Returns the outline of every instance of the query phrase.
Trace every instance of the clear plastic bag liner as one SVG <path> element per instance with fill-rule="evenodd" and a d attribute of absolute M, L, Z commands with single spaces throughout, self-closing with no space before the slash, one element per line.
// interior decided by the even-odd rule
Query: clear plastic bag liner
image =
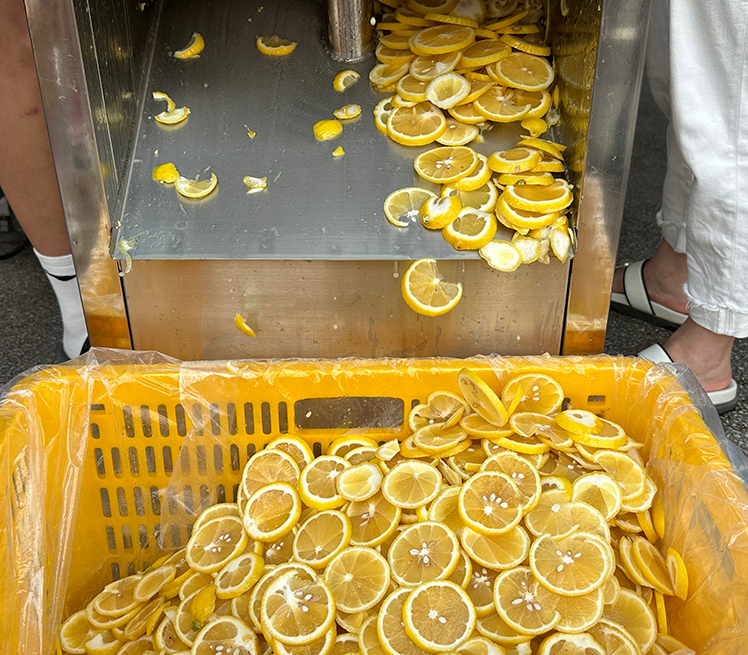
<path fill-rule="evenodd" d="M 0 653 L 53 653 L 61 620 L 87 604 L 110 580 L 142 570 L 165 552 L 184 547 L 197 514 L 211 503 L 234 500 L 247 457 L 276 437 L 295 434 L 308 440 L 318 454 L 336 437 L 362 433 L 380 441 L 408 436 L 407 412 L 437 389 L 457 392 L 457 372 L 469 366 L 498 391 L 513 374 L 542 371 L 560 382 L 572 406 L 590 410 L 622 425 L 631 437 L 646 444 L 641 452 L 649 473 L 662 491 L 666 517 L 664 547 L 675 546 L 686 562 L 690 580 L 688 599 L 666 598 L 671 632 L 701 655 L 743 654 L 748 636 L 748 460 L 725 436 L 713 408 L 690 372 L 679 366 L 662 367 L 641 360 L 619 357 L 425 359 L 294 361 L 181 362 L 159 354 L 97 349 L 66 365 L 31 370 L 0 389 L 0 498 L 5 526 L 0 532 L 0 615 L 5 620 L 0 640 Z"/>

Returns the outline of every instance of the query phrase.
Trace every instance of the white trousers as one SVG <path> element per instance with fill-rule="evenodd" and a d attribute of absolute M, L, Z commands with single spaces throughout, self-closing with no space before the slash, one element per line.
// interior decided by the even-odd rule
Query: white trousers
<path fill-rule="evenodd" d="M 665 240 L 678 252 L 687 255 L 688 281 L 684 288 L 689 302 L 689 314 L 696 323 L 716 333 L 748 338 L 748 0 L 653 0 L 646 60 L 647 72 L 654 99 L 669 119 L 667 135 L 667 169 L 658 221 Z"/>

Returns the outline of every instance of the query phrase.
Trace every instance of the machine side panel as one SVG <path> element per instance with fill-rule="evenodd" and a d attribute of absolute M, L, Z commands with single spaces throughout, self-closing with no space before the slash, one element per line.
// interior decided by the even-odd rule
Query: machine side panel
<path fill-rule="evenodd" d="M 105 168 L 114 160 L 108 157 L 102 159 L 98 144 L 101 134 L 96 131 L 90 98 L 90 89 L 96 96 L 98 80 L 88 80 L 83 62 L 84 54 L 76 25 L 75 0 L 61 0 L 52 4 L 41 0 L 27 0 L 26 7 L 44 108 L 47 118 L 53 157 L 81 290 L 92 345 L 130 348 L 130 337 L 122 291 L 116 263 L 108 255 L 109 226 L 105 176 L 112 173 Z"/>
<path fill-rule="evenodd" d="M 567 153 L 567 162 L 581 189 L 577 226 L 579 247 L 572 266 L 562 354 L 595 354 L 603 351 L 612 282 L 630 164 L 643 68 L 650 7 L 650 0 L 605 0 L 602 5 L 595 63 L 592 67 L 590 44 L 594 41 L 597 24 L 590 22 L 599 3 L 595 1 L 568 2 L 569 13 L 565 18 L 566 40 L 556 41 L 554 50 L 562 99 L 562 122 L 566 138 L 573 141 Z M 591 102 L 585 107 L 584 89 L 592 89 Z"/>
<path fill-rule="evenodd" d="M 172 261 L 134 261 L 132 271 L 124 277 L 135 347 L 140 350 L 154 349 L 184 359 L 321 357 L 456 356 L 497 353 L 505 355 L 559 353 L 569 267 L 555 260 L 549 265 L 523 266 L 511 274 L 494 271 L 481 260 L 439 261 L 440 272 L 446 279 L 463 282 L 464 294 L 456 308 L 442 317 L 423 317 L 412 311 L 401 298 L 401 278 L 410 262 L 396 261 Z M 236 312 L 242 315 L 258 336 L 251 338 L 239 331 L 233 322 Z"/>

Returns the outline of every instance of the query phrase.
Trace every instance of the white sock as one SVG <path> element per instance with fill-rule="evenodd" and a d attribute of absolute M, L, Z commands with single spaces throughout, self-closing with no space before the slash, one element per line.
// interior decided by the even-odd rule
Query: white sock
<path fill-rule="evenodd" d="M 76 357 L 80 354 L 88 335 L 78 282 L 72 255 L 53 257 L 45 256 L 34 250 L 34 252 L 39 260 L 56 295 L 60 309 L 63 327 L 63 348 L 66 354 L 71 357 Z"/>

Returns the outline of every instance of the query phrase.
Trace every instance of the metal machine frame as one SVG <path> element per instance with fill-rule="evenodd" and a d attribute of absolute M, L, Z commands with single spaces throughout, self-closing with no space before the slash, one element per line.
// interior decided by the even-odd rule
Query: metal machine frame
<path fill-rule="evenodd" d="M 602 351 L 642 74 L 650 0 L 554 0 L 548 3 L 552 24 L 550 39 L 562 92 L 562 119 L 555 137 L 569 146 L 570 176 L 578 191 L 577 220 L 578 248 L 573 263 L 524 266 L 512 274 L 496 274 L 477 259 L 436 250 L 446 273 L 468 273 L 480 293 L 467 295 L 449 316 L 423 320 L 410 312 L 399 299 L 399 278 L 408 260 L 424 255 L 418 243 L 405 241 L 399 256 L 328 256 L 324 262 L 303 256 L 216 257 L 198 249 L 187 256 L 133 256 L 132 271 L 121 279 L 124 262 L 117 248 L 129 182 L 136 166 L 148 80 L 154 63 L 154 44 L 168 0 L 151 0 L 138 4 L 121 1 L 60 0 L 51 5 L 38 0 L 25 1 L 55 163 L 92 343 L 99 346 L 154 348 L 184 358 L 369 355 L 465 355 L 479 352 L 588 354 Z M 330 47 L 339 59 L 359 59 L 366 50 L 351 34 L 350 17 L 366 10 L 370 1 L 329 0 Z M 273 338 L 248 341 L 240 333 L 227 331 L 227 321 L 240 309 L 259 316 L 258 326 Z M 410 178 L 392 187 L 395 178 L 386 178 L 376 189 L 409 185 Z M 382 290 L 383 279 L 389 279 L 392 289 Z"/>

